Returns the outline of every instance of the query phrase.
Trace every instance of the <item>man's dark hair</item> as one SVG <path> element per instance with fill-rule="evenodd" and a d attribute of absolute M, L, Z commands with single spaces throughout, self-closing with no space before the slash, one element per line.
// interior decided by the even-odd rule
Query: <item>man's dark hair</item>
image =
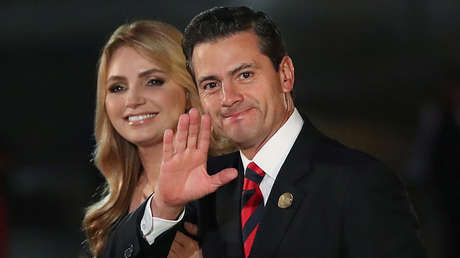
<path fill-rule="evenodd" d="M 187 69 L 194 79 L 192 63 L 192 58 L 194 47 L 198 44 L 217 40 L 222 38 L 229 37 L 239 32 L 253 30 L 258 37 L 260 52 L 270 58 L 276 72 L 282 59 L 287 54 L 278 28 L 270 18 L 263 12 L 257 12 L 247 7 L 215 7 L 200 13 L 194 17 L 184 30 L 184 38 L 182 43 L 183 49 L 187 62 Z"/>

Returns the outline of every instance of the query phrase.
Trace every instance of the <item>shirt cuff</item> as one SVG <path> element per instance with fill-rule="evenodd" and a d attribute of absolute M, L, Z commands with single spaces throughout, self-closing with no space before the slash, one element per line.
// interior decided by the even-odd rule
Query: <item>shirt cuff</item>
<path fill-rule="evenodd" d="M 141 230 L 144 237 L 151 246 L 154 243 L 155 239 L 164 232 L 171 228 L 183 219 L 185 213 L 185 209 L 184 209 L 177 220 L 169 220 L 153 217 L 151 210 L 151 206 L 150 206 L 153 195 L 148 199 L 145 209 L 144 214 L 141 221 Z"/>

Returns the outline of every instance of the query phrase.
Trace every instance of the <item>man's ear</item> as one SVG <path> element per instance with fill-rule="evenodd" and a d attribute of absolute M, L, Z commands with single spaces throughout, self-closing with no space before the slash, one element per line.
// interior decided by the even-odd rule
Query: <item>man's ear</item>
<path fill-rule="evenodd" d="M 294 68 L 292 60 L 289 56 L 284 56 L 279 65 L 279 71 L 280 81 L 283 92 L 291 92 L 293 88 L 294 82 Z"/>

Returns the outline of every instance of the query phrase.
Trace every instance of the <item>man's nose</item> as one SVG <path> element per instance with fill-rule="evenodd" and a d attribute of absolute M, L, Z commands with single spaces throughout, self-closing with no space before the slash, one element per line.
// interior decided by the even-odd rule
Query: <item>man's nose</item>
<path fill-rule="evenodd" d="M 231 106 L 241 101 L 242 100 L 242 96 L 240 92 L 240 91 L 235 84 L 231 83 L 223 83 L 222 88 L 221 86 L 222 92 L 222 105 L 225 106 Z"/>

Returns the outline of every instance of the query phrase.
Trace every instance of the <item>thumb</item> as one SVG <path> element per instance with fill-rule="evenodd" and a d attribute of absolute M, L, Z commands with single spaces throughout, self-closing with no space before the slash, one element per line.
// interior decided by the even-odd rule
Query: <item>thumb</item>
<path fill-rule="evenodd" d="M 221 186 L 225 184 L 226 184 L 234 179 L 238 176 L 238 171 L 234 168 L 229 168 L 222 170 L 216 174 L 210 176 L 211 183 L 215 188 L 216 189 Z"/>

